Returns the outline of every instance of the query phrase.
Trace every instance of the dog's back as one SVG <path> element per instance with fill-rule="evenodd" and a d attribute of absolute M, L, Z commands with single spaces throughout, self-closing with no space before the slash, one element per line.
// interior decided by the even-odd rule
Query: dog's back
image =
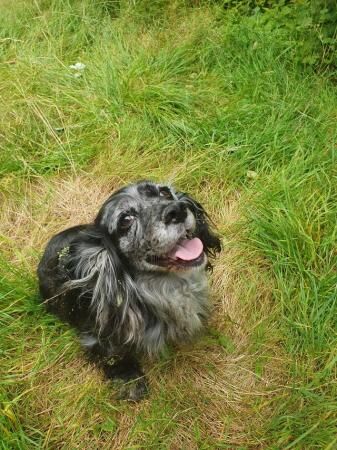
<path fill-rule="evenodd" d="M 76 250 L 80 241 L 86 240 L 87 232 L 93 227 L 90 225 L 80 225 L 65 230 L 54 236 L 48 243 L 38 266 L 37 272 L 39 281 L 39 288 L 42 300 L 44 301 L 47 311 L 56 315 L 61 319 L 80 329 L 88 325 L 90 301 L 90 297 L 81 294 L 79 289 L 67 289 L 67 283 L 75 276 L 69 264 L 69 260 Z"/>

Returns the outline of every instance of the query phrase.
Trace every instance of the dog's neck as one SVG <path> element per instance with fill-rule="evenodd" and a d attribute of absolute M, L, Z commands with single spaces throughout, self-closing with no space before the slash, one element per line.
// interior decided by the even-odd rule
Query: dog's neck
<path fill-rule="evenodd" d="M 153 317 L 151 323 L 146 326 L 142 334 L 142 339 L 138 342 L 141 349 L 147 353 L 158 353 L 168 343 L 178 343 L 192 338 L 203 326 L 209 314 L 208 290 L 207 281 L 205 270 L 194 270 L 187 272 L 180 272 L 165 274 L 141 273 L 137 275 L 136 281 L 138 293 L 141 297 L 141 301 L 148 309 Z"/>

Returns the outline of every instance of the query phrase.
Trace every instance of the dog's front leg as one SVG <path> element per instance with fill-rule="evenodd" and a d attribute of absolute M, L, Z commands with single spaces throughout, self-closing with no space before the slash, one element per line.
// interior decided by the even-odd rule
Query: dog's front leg
<path fill-rule="evenodd" d="M 125 352 L 115 351 L 109 346 L 105 346 L 98 342 L 96 338 L 88 339 L 88 335 L 84 335 L 81 340 L 84 345 L 89 360 L 97 365 L 101 369 L 102 369 L 106 377 L 110 380 L 123 382 L 116 397 L 119 399 L 123 399 L 133 401 L 139 401 L 148 394 L 148 383 L 140 364 L 135 354 L 131 352 Z M 87 345 L 89 341 L 91 345 Z"/>
<path fill-rule="evenodd" d="M 120 356 L 117 360 L 115 360 L 111 363 L 104 363 L 103 368 L 104 372 L 108 379 L 121 381 L 123 383 L 117 395 L 117 398 L 132 401 L 138 401 L 145 397 L 148 393 L 148 383 L 139 363 L 135 356 L 129 353 Z"/>

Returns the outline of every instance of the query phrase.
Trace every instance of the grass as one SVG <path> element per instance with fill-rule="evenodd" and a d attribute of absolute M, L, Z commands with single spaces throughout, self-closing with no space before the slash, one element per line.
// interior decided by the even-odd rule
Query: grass
<path fill-rule="evenodd" d="M 267 26 L 261 14 L 247 15 L 222 7 L 220 2 L 156 2 L 37 0 L 11 2 L 6 0 L 0 3 L 0 196 L 2 216 L 0 227 L 0 316 L 1 380 L 0 449 L 52 448 L 179 449 L 261 448 L 284 449 L 335 448 L 337 444 L 336 337 L 337 298 L 336 251 L 336 87 L 326 75 L 300 66 L 296 57 L 298 35 L 293 30 Z M 195 346 L 178 349 L 147 365 L 152 388 L 150 398 L 136 405 L 114 401 L 114 389 L 84 359 L 73 331 L 44 312 L 37 302 L 36 264 L 48 238 L 60 229 L 92 219 L 100 204 L 114 188 L 141 178 L 168 180 L 195 195 L 206 206 L 223 236 L 224 248 L 211 277 L 214 312 L 207 333 Z M 79 76 L 68 66 L 79 61 L 87 65 Z"/>

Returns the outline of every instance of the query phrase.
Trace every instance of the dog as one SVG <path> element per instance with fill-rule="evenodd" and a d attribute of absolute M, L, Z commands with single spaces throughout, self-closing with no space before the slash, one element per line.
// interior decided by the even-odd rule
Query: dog
<path fill-rule="evenodd" d="M 118 397 L 138 401 L 148 393 L 148 384 L 139 361 L 142 356 L 154 356 L 160 354 L 167 345 L 190 341 L 205 325 L 210 312 L 208 295 L 206 269 L 211 267 L 210 261 L 221 249 L 220 237 L 212 230 L 209 217 L 201 204 L 185 193 L 176 191 L 173 187 L 148 181 L 142 181 L 122 188 L 114 193 L 105 201 L 93 223 L 80 225 L 67 229 L 52 237 L 47 245 L 38 267 L 39 290 L 47 310 L 77 329 L 80 334 L 80 340 L 88 355 L 104 372 L 108 379 L 121 379 L 124 383 Z"/>

